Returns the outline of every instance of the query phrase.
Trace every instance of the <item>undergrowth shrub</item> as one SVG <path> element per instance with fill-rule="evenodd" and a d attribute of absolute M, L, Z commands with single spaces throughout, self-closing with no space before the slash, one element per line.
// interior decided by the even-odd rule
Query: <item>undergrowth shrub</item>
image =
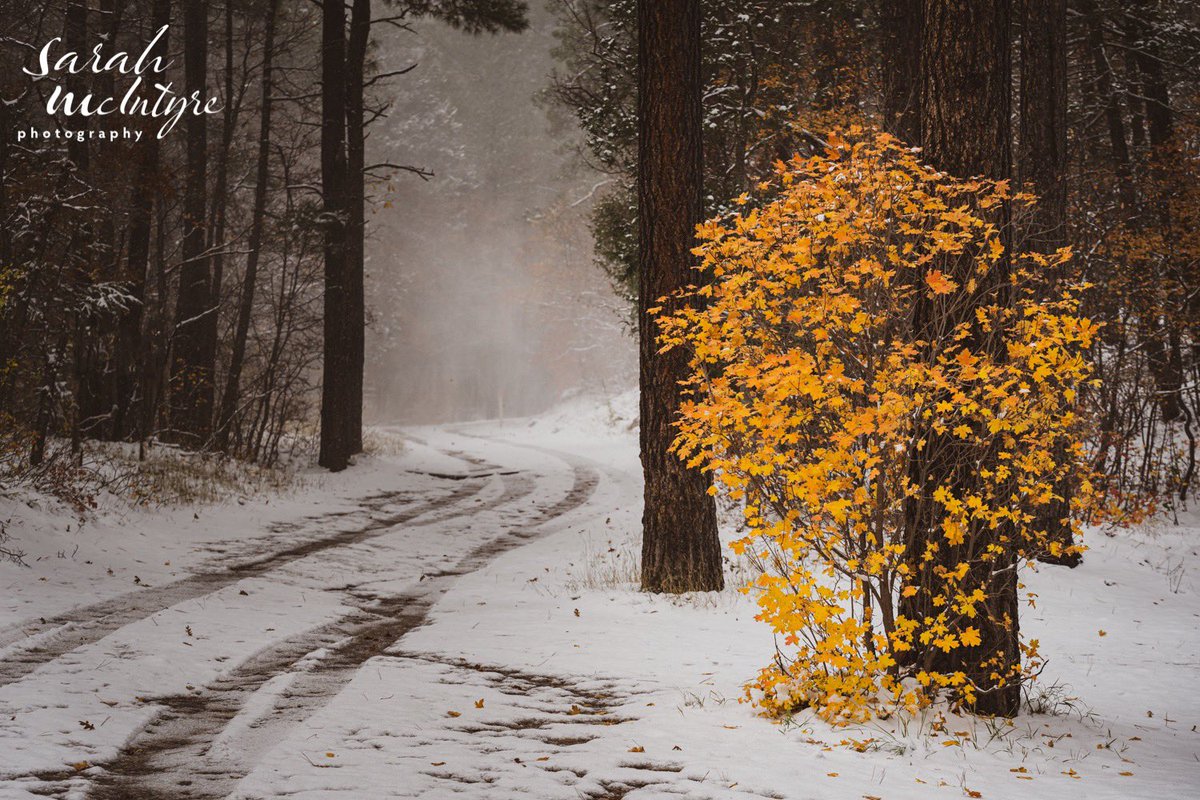
<path fill-rule="evenodd" d="M 738 200 L 743 212 L 699 226 L 702 283 L 656 309 L 664 349 L 687 347 L 692 371 L 675 446 L 680 458 L 715 474 L 716 485 L 743 503 L 748 532 L 733 548 L 759 561 L 763 572 L 754 584 L 760 615 L 778 634 L 775 659 L 746 690 L 767 714 L 785 716 L 804 706 L 837 723 L 921 707 L 942 693 L 958 704 L 972 705 L 978 693 L 1026 681 L 1040 669 L 1036 641 L 1020 642 L 1021 657 L 1002 653 L 1001 640 L 1017 641 L 1016 621 L 996 599 L 997 575 L 1014 579 L 1018 562 L 1076 547 L 1047 534 L 1044 512 L 1069 486 L 1076 509 L 1094 502 L 1094 490 L 1084 467 L 1077 397 L 1089 384 L 1088 351 L 1098 327 L 1079 314 L 1078 288 L 1061 278 L 1071 254 L 1010 253 L 1009 204 L 1019 212 L 1033 203 L 1031 196 L 1011 196 L 1006 182 L 962 181 L 935 171 L 889 136 L 854 129 L 832 138 L 826 152 L 778 164 L 776 177 Z M 913 525 L 914 500 L 933 507 L 935 526 Z M 947 476 L 931 487 L 929 474 Z"/>

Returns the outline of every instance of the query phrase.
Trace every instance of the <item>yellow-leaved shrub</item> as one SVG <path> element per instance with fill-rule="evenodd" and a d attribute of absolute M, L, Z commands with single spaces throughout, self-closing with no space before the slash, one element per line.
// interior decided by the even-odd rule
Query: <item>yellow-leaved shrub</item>
<path fill-rule="evenodd" d="M 858 721 L 927 703 L 940 692 L 969 703 L 977 690 L 968 668 L 939 669 L 937 654 L 958 652 L 992 670 L 980 636 L 991 611 L 988 572 L 1064 546 L 1039 528 L 1039 513 L 1074 474 L 1074 503 L 1087 503 L 1091 487 L 1083 471 L 1075 398 L 1090 381 L 1085 352 L 1096 334 L 1061 275 L 1071 254 L 1008 253 L 1005 205 L 1028 206 L 1033 198 L 1009 195 L 1005 182 L 955 180 L 922 164 L 916 154 L 888 136 L 855 129 L 831 137 L 827 152 L 778 164 L 774 180 L 760 184 L 757 198 L 740 197 L 743 213 L 699 226 L 701 284 L 658 309 L 662 348 L 687 348 L 692 372 L 678 426 L 677 452 L 743 505 L 747 534 L 733 545 L 763 568 L 753 586 L 762 619 L 778 634 L 775 658 L 746 691 L 766 712 L 780 716 L 806 706 L 832 721 Z M 918 490 L 922 453 L 935 437 L 973 477 L 924 489 L 937 512 L 938 529 L 916 538 L 904 516 Z M 1025 680 L 1037 667 L 1036 642 L 1028 642 L 1013 674 L 991 674 L 1000 683 Z M 906 598 L 923 597 L 922 613 L 905 617 Z"/>

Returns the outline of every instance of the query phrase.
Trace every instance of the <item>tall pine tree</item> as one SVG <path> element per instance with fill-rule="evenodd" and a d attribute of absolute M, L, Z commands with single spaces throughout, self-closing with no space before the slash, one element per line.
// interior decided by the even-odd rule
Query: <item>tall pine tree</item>
<path fill-rule="evenodd" d="M 923 0 L 920 43 L 920 129 L 925 158 L 934 166 L 959 178 L 981 177 L 1006 181 L 1011 172 L 1011 41 L 1010 0 Z M 1011 532 L 1002 527 L 973 534 L 961 545 L 952 545 L 942 537 L 942 507 L 932 498 L 935 488 L 968 489 L 988 465 L 989 452 L 964 452 L 949 432 L 940 433 L 930 427 L 919 457 L 913 458 L 916 493 L 906 508 L 907 547 L 917 571 L 935 571 L 939 565 L 953 570 L 961 562 L 977 562 L 969 582 L 984 589 L 988 611 L 976 618 L 982 641 L 977 647 L 962 647 L 947 654 L 933 647 L 926 655 L 935 670 L 950 674 L 961 670 L 977 689 L 976 711 L 1013 717 L 1019 709 L 1020 684 L 1011 677 L 1020 663 L 1016 566 Z M 991 269 L 988 285 L 977 286 L 972 302 L 963 304 L 953 319 L 940 318 L 925 292 L 920 294 L 914 317 L 919 330 L 927 326 L 948 329 L 962 324 L 975 325 L 975 308 L 1007 302 L 1008 268 L 1004 258 Z M 947 276 L 964 275 L 970 270 L 971 253 L 964 253 L 937 265 Z M 992 211 L 995 224 L 1006 231 L 1010 213 L 1005 205 Z M 923 557 L 928 543 L 938 545 L 936 558 L 927 562 Z M 977 558 L 994 544 L 999 548 L 994 559 L 981 561 Z M 905 609 L 907 615 L 922 612 L 919 607 Z"/>
<path fill-rule="evenodd" d="M 722 589 L 723 579 L 714 501 L 708 494 L 708 476 L 689 468 L 669 450 L 675 434 L 673 424 L 682 399 L 679 382 L 687 373 L 687 356 L 677 350 L 666 354 L 657 352 L 656 328 L 648 310 L 664 297 L 696 280 L 692 267 L 695 227 L 703 217 L 702 176 L 701 17 L 699 0 L 638 0 L 638 189 L 639 207 L 640 444 L 644 478 L 642 589 L 653 592 L 678 592 Z"/>

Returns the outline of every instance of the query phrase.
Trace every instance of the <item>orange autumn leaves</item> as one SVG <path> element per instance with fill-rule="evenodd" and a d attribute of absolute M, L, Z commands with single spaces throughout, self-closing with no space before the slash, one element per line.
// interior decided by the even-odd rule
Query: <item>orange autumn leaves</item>
<path fill-rule="evenodd" d="M 832 138 L 826 153 L 779 164 L 775 180 L 759 185 L 759 198 L 741 197 L 741 214 L 700 225 L 698 255 L 707 282 L 657 311 L 663 349 L 685 348 L 692 361 L 675 449 L 690 465 L 712 472 L 718 485 L 743 505 L 747 534 L 733 546 L 763 569 L 754 586 L 762 619 L 776 631 L 779 652 L 747 692 L 766 712 L 781 715 L 809 706 L 833 721 L 858 720 L 927 702 L 940 691 L 969 702 L 975 689 L 963 671 L 938 673 L 924 653 L 979 647 L 989 599 L 976 576 L 1005 550 L 1022 558 L 1061 549 L 1035 521 L 1055 498 L 1057 481 L 1080 469 L 1079 427 L 1073 399 L 1090 377 L 1084 354 L 1096 334 L 1068 287 L 1051 290 L 1042 277 L 1066 262 L 1070 253 L 1007 255 L 999 208 L 1031 199 L 1010 197 L 1005 183 L 956 180 L 931 170 L 891 137 L 852 130 Z M 964 452 L 992 454 L 976 481 L 937 487 L 932 496 L 942 522 L 917 551 L 905 533 L 905 507 L 914 492 L 922 451 L 934 436 L 963 442 Z M 975 549 L 982 532 L 1002 527 L 1012 533 Z M 907 619 L 903 599 L 916 597 L 927 612 Z M 1075 498 L 1086 503 L 1091 485 L 1080 476 Z M 1024 646 L 1028 669 L 1036 669 L 1036 642 Z M 961 554 L 962 561 L 944 564 L 946 551 Z"/>
<path fill-rule="evenodd" d="M 928 272 L 925 277 L 925 282 L 932 292 L 939 295 L 948 294 L 956 290 L 959 286 L 939 270 L 933 269 Z"/>

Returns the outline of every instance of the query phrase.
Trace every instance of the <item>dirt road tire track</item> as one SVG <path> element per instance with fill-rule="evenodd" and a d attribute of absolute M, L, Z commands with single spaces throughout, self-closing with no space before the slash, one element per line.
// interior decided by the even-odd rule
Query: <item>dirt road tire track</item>
<path fill-rule="evenodd" d="M 461 507 L 465 501 L 481 492 L 494 472 L 454 476 L 457 485 L 449 493 L 382 516 L 373 516 L 389 505 L 389 501 L 401 496 L 400 492 L 377 495 L 368 500 L 369 521 L 363 527 L 306 540 L 286 548 L 252 556 L 224 569 L 202 572 L 177 581 L 128 593 L 35 622 L 14 627 L 0 633 L 0 647 L 18 644 L 24 639 L 39 637 L 29 648 L 16 648 L 0 662 L 0 687 L 16 682 L 39 667 L 83 646 L 99 641 L 111 632 L 182 602 L 207 595 L 244 579 L 256 577 L 322 551 L 366 542 L 421 517 L 450 508 L 452 516 L 476 512 L 497 502 L 508 502 L 515 490 L 508 476 L 501 476 L 507 487 L 499 500 L 472 507 Z M 321 523 L 323 516 L 306 519 L 306 526 Z M 430 521 L 439 521 L 443 518 L 435 516 Z"/>
<path fill-rule="evenodd" d="M 269 646 L 208 686 L 188 694 L 154 699 L 164 710 L 93 782 L 87 794 L 89 800 L 219 800 L 228 796 L 270 746 L 322 707 L 346 686 L 365 662 L 386 652 L 408 632 L 424 623 L 431 608 L 459 576 L 478 570 L 502 554 L 548 533 L 548 524 L 586 503 L 600 482 L 597 469 L 560 454 L 554 454 L 571 466 L 574 484 L 561 500 L 539 507 L 531 507 L 501 535 L 467 552 L 452 568 L 424 578 L 404 594 L 378 598 L 337 621 Z M 289 682 L 267 711 L 252 722 L 250 728 L 237 734 L 238 761 L 207 758 L 213 747 L 254 694 L 272 679 L 286 674 Z M 506 490 L 494 500 L 459 509 L 454 508 L 421 524 L 471 516 L 515 501 L 533 492 L 534 482 L 518 472 L 499 472 Z M 79 786 L 78 775 L 42 775 L 47 796 L 61 796 L 70 785 Z M 458 502 L 478 492 L 464 491 Z"/>

